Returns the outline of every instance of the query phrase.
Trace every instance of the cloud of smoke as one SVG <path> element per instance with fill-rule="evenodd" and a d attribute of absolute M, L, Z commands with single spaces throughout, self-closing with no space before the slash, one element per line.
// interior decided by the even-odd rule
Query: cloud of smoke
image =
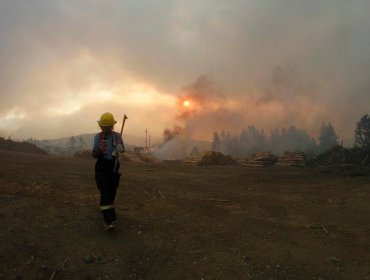
<path fill-rule="evenodd" d="M 317 127 L 325 107 L 318 102 L 319 95 L 315 90 L 315 84 L 308 81 L 304 82 L 294 73 L 286 70 L 278 66 L 273 72 L 270 78 L 265 80 L 258 90 L 247 96 L 240 96 L 238 103 L 227 98 L 228 94 L 223 94 L 221 89 L 217 87 L 207 76 L 201 76 L 193 83 L 181 89 L 178 99 L 178 108 L 176 128 L 172 130 L 166 129 L 164 134 L 171 140 L 173 135 L 178 139 L 202 139 L 211 141 L 215 132 L 226 131 L 228 134 L 225 141 L 229 144 L 243 141 L 229 148 L 236 155 L 244 155 L 251 152 L 269 149 L 279 153 L 289 150 L 303 150 L 315 145 L 316 132 L 321 127 Z M 272 142 L 268 143 L 269 138 Z M 165 146 L 161 148 L 165 150 Z"/>
<path fill-rule="evenodd" d="M 181 135 L 183 130 L 182 127 L 178 126 L 173 126 L 175 127 L 171 130 L 172 129 L 165 129 L 163 133 L 163 138 L 164 143 L 166 143 L 175 138 L 179 138 Z"/>
<path fill-rule="evenodd" d="M 156 158 L 163 160 L 178 160 L 183 159 L 185 158 L 187 154 L 186 145 L 186 141 L 181 139 L 177 135 L 166 142 L 158 146 L 153 153 Z"/>
<path fill-rule="evenodd" d="M 310 113 L 311 117 L 322 109 L 319 105 L 314 105 L 316 96 L 312 89 L 313 85 L 302 85 L 293 77 L 286 73 L 279 67 L 270 79 L 265 81 L 264 85 L 256 92 L 251 92 L 245 96 L 239 96 L 237 101 L 229 98 L 230 94 L 225 92 L 206 76 L 201 76 L 193 83 L 182 88 L 179 94 L 178 101 L 177 125 L 181 125 L 183 137 L 208 140 L 212 138 L 213 132 L 223 129 L 227 130 L 234 134 L 239 132 L 250 125 L 256 125 L 268 131 L 277 127 L 289 126 L 293 125 L 299 127 L 310 127 L 305 118 L 306 113 Z M 310 132 L 314 132 L 316 128 L 312 126 Z M 184 102 L 188 102 L 186 107 Z"/>
<path fill-rule="evenodd" d="M 7 133 L 17 132 L 18 137 L 53 137 L 86 132 L 92 119 L 83 120 L 88 107 L 95 114 L 117 107 L 117 99 L 106 100 L 94 99 L 96 92 L 109 91 L 122 100 L 130 101 L 132 96 L 126 86 L 132 82 L 151 84 L 162 95 L 169 95 L 201 73 L 206 73 L 212 78 L 200 79 L 183 89 L 181 97 L 187 94 L 195 100 L 196 107 L 178 110 L 178 121 L 190 137 L 207 139 L 217 127 L 240 128 L 253 124 L 266 130 L 273 127 L 287 127 L 291 125 L 304 128 L 311 136 L 317 136 L 321 122 L 331 121 L 341 137 L 352 137 L 356 121 L 368 111 L 370 83 L 368 75 L 370 68 L 370 32 L 369 1 L 307 1 L 285 0 L 263 1 L 254 0 L 212 1 L 147 1 L 144 10 L 141 1 L 89 1 L 89 9 L 86 9 L 86 1 L 0 1 L 0 8 L 0 98 L 0 126 L 11 112 L 16 112 Z M 141 120 L 134 125 L 140 133 L 147 122 L 152 123 L 154 114 L 145 106 L 128 103 L 127 108 Z M 172 103 L 167 100 L 153 106 L 163 118 L 156 117 L 156 136 L 160 137 L 164 127 L 171 127 L 163 113 L 171 111 Z M 70 116 L 80 120 L 73 129 L 64 121 Z M 39 119 L 47 120 L 49 129 L 45 130 Z M 60 116 L 61 111 L 69 116 Z"/>

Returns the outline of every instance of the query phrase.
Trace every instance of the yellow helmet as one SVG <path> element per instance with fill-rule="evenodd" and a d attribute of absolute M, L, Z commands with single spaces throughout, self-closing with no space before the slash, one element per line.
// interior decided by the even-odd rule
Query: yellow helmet
<path fill-rule="evenodd" d="M 113 115 L 111 113 L 107 112 L 103 114 L 102 114 L 99 121 L 98 122 L 99 126 L 105 127 L 108 126 L 112 126 L 117 122 L 114 119 Z"/>

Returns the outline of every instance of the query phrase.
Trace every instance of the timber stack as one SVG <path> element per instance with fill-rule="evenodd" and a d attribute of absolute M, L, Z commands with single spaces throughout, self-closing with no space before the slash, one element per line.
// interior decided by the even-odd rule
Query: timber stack
<path fill-rule="evenodd" d="M 271 152 L 257 152 L 259 153 L 254 153 L 249 157 L 245 159 L 245 163 L 241 165 L 248 167 L 267 167 L 272 166 L 276 163 L 277 159 L 276 155 L 275 157 Z"/>
<path fill-rule="evenodd" d="M 192 153 L 187 156 L 184 160 L 184 162 L 185 164 L 194 165 L 198 164 L 202 159 L 205 155 L 213 154 L 212 153 L 212 151 L 206 151 L 204 152 Z"/>
<path fill-rule="evenodd" d="M 285 152 L 278 160 L 277 164 L 275 165 L 284 167 L 287 166 L 304 166 L 306 162 L 306 155 L 302 152 Z"/>
<path fill-rule="evenodd" d="M 212 153 L 204 155 L 198 163 L 198 165 L 233 165 L 238 163 L 231 157 L 232 156 L 221 154 L 223 153 L 217 152 L 212 152 Z"/>

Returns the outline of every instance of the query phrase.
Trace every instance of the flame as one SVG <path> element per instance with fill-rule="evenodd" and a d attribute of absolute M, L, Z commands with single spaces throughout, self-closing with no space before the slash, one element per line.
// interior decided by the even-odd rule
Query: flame
<path fill-rule="evenodd" d="M 182 104 L 184 107 L 190 107 L 190 101 L 188 100 L 184 100 Z"/>
<path fill-rule="evenodd" d="M 188 96 L 184 97 L 180 97 L 178 100 L 178 106 L 179 118 L 182 119 L 186 119 L 194 115 L 199 109 L 199 102 L 195 99 Z"/>

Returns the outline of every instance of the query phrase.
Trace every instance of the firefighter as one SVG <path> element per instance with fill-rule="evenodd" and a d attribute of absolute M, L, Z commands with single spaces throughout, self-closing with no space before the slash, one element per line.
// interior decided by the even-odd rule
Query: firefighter
<path fill-rule="evenodd" d="M 93 157 L 97 159 L 95 166 L 95 179 L 97 187 L 100 192 L 100 208 L 106 227 L 108 231 L 115 230 L 112 222 L 116 220 L 116 214 L 114 206 L 115 197 L 121 174 L 118 172 L 120 166 L 118 160 L 116 162 L 116 157 L 117 153 L 122 153 L 125 151 L 121 135 L 113 130 L 114 126 L 116 122 L 112 114 L 108 112 L 102 114 L 98 123 L 101 129 L 101 132 L 96 134 L 94 138 L 93 149 Z"/>

